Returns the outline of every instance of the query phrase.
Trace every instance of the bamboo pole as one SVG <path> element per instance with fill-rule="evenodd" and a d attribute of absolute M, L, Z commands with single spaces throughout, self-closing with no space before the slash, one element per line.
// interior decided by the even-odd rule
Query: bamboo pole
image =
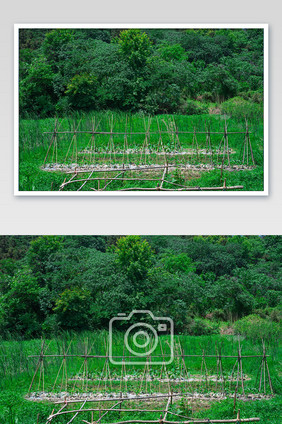
<path fill-rule="evenodd" d="M 117 406 L 119 406 L 122 402 L 122 400 L 120 401 L 115 404 L 110 408 L 109 409 L 109 410 L 105 412 L 105 413 L 100 416 L 96 423 L 98 424 L 100 421 L 101 423 L 101 419 L 111 410 L 112 410 Z"/>
<path fill-rule="evenodd" d="M 204 420 L 191 419 L 188 421 L 178 421 L 156 420 L 130 420 L 107 423 L 108 424 L 119 424 L 140 423 L 159 424 L 160 422 L 166 424 L 205 424 L 210 423 L 208 424 L 225 423 L 238 423 L 237 418 L 235 419 L 202 419 Z M 240 419 L 240 422 L 255 422 L 260 421 L 260 418 L 254 417 L 255 418 L 250 418 Z"/>
<path fill-rule="evenodd" d="M 78 133 L 77 128 L 79 127 L 81 120 L 80 120 L 77 127 L 75 129 L 75 125 L 72 132 L 69 132 L 74 135 L 72 136 L 71 141 L 68 148 L 64 161 L 66 162 L 67 158 L 68 158 L 69 152 L 73 143 L 77 133 Z"/>
<path fill-rule="evenodd" d="M 56 356 L 55 354 L 55 357 L 63 357 L 63 359 L 59 368 L 54 384 L 52 390 L 53 391 L 57 382 L 59 375 L 61 370 L 64 365 L 64 362 L 68 356 L 68 352 L 70 347 L 72 343 L 72 341 L 70 341 L 70 343 L 67 349 L 66 353 L 65 353 L 62 355 L 58 355 Z M 64 371 L 63 372 L 64 374 Z"/>
<path fill-rule="evenodd" d="M 198 354 L 184 354 L 182 355 L 174 355 L 175 358 L 180 357 L 202 357 L 202 355 Z M 87 358 L 109 358 L 109 355 L 87 355 Z M 64 357 L 64 355 L 62 354 L 44 354 L 42 355 L 44 358 L 49 357 Z M 261 355 L 241 355 L 241 358 L 263 358 L 263 356 Z M 66 354 L 65 357 L 78 357 L 85 358 L 86 354 Z M 170 354 L 165 354 L 163 355 L 151 355 L 152 358 L 170 357 Z M 238 358 L 238 354 L 237 356 L 233 355 L 221 355 L 222 358 Z M 132 356 L 126 355 L 125 356 L 119 355 L 113 356 L 111 355 L 112 358 L 128 358 Z M 213 358 L 217 358 L 218 356 L 217 355 L 213 355 L 205 354 L 205 357 Z M 41 355 L 28 355 L 29 358 L 36 357 L 40 357 Z M 270 355 L 265 355 L 266 357 L 270 357 Z"/>
<path fill-rule="evenodd" d="M 125 170 L 130 171 L 135 171 L 140 170 L 145 171 L 150 170 L 163 169 L 167 165 L 165 164 L 161 165 L 153 166 L 139 166 L 132 168 L 125 168 Z M 101 172 L 105 173 L 106 172 L 116 172 L 119 170 L 116 168 L 111 168 L 107 169 L 98 169 L 94 171 L 98 173 Z M 66 174 L 72 174 L 74 173 L 78 174 L 90 172 L 93 169 L 88 169 L 90 170 L 81 170 L 67 171 Z M 168 165 L 169 168 L 174 168 L 177 166 L 173 165 Z"/>
<path fill-rule="evenodd" d="M 28 392 L 30 393 L 31 389 L 32 389 L 33 383 L 34 381 L 39 368 L 41 366 L 41 362 L 43 357 L 45 341 L 44 342 L 41 338 L 41 348 L 40 355 L 36 355 L 33 357 L 39 357 L 39 359 L 33 376 L 32 379 Z"/>
<path fill-rule="evenodd" d="M 171 395 L 168 399 L 164 412 L 163 422 L 164 420 L 165 422 L 168 412 L 169 406 L 172 400 L 172 396 Z"/>
<path fill-rule="evenodd" d="M 66 184 L 70 184 L 72 181 L 75 182 L 75 181 L 73 181 L 74 180 L 77 175 L 77 173 L 75 173 L 68 182 L 64 182 L 66 181 L 66 177 L 63 183 L 61 185 L 59 189 L 59 191 L 63 190 L 63 189 Z"/>
<path fill-rule="evenodd" d="M 86 401 L 87 400 L 85 400 L 82 405 L 80 409 L 80 410 L 77 411 L 75 415 L 70 419 L 72 420 L 69 420 L 67 424 L 71 424 L 72 421 L 73 423 L 73 421 L 80 412 L 83 412 L 83 406 L 85 405 Z"/>
<path fill-rule="evenodd" d="M 158 187 L 154 188 L 150 187 L 145 188 L 141 187 L 136 187 L 120 189 L 114 190 L 117 191 L 175 191 L 214 191 L 227 190 L 242 189 L 245 187 L 241 186 L 230 186 L 226 187 L 222 186 L 224 187 L 189 187 L 182 189 L 167 189 Z"/>
<path fill-rule="evenodd" d="M 76 131 L 77 134 L 91 134 L 98 135 L 146 135 L 147 131 L 135 132 L 124 132 L 104 131 L 103 131 L 81 130 L 83 131 Z M 150 134 L 171 134 L 171 130 L 163 131 L 150 131 Z M 177 133 L 180 134 L 194 134 L 194 131 L 179 131 L 178 129 Z M 57 131 L 57 134 L 73 134 L 73 131 Z M 228 132 L 228 134 L 245 134 L 245 132 L 241 131 L 234 131 L 232 132 Z M 224 134 L 224 131 L 212 131 L 214 132 L 210 132 L 210 134 Z M 196 134 L 206 134 L 206 131 L 196 131 Z M 53 131 L 45 131 L 47 132 L 43 132 L 43 134 L 53 134 Z"/>
<path fill-rule="evenodd" d="M 65 403 L 59 410 L 57 413 L 53 414 L 54 410 L 54 408 L 52 413 L 49 417 L 48 416 L 47 423 L 51 422 L 54 417 L 58 415 L 61 415 L 61 413 L 66 406 L 67 408 L 67 403 Z M 67 413 L 70 411 L 66 411 Z"/>
<path fill-rule="evenodd" d="M 160 184 L 160 189 L 162 189 L 165 179 L 165 177 L 168 172 L 168 167 L 166 166 L 163 172 L 163 173 Z"/>
<path fill-rule="evenodd" d="M 243 364 L 241 354 L 241 347 L 240 350 L 240 372 L 241 380 L 242 392 L 244 396 L 245 394 L 244 385 L 243 370 Z M 240 344 L 239 345 L 240 347 Z"/>
<path fill-rule="evenodd" d="M 175 118 L 173 117 L 174 129 L 176 137 L 176 144 L 175 146 L 177 150 L 177 147 L 180 151 L 182 147 L 179 139 L 179 131 L 175 121 Z"/>
<path fill-rule="evenodd" d="M 113 408 L 87 408 L 83 409 L 83 411 L 81 409 L 77 409 L 69 410 L 61 412 L 61 410 L 67 405 L 64 405 L 58 412 L 49 416 L 48 419 L 52 419 L 57 416 L 59 415 L 63 415 L 68 414 L 79 412 L 84 412 L 106 411 L 108 412 L 113 410 Z M 116 410 L 119 412 L 162 412 L 162 410 L 158 409 L 153 409 L 123 408 Z M 173 414 L 177 416 L 179 415 L 177 414 Z"/>
<path fill-rule="evenodd" d="M 253 165 L 255 165 L 255 163 L 253 153 L 250 137 L 250 133 L 249 131 L 247 119 L 246 120 L 246 129 L 248 141 L 250 149 L 251 156 Z"/>
<path fill-rule="evenodd" d="M 268 377 L 269 384 L 271 392 L 271 394 L 273 394 L 273 390 L 272 383 L 270 375 L 270 373 L 266 357 L 266 354 L 265 356 L 265 361 L 267 369 Z"/>
<path fill-rule="evenodd" d="M 51 141 L 48 148 L 44 159 L 43 164 L 45 164 L 50 150 L 53 144 L 55 139 L 55 135 L 58 134 L 56 130 L 56 126 L 57 118 L 55 121 L 55 127 L 53 132 L 48 132 L 48 134 L 52 134 Z"/>
<path fill-rule="evenodd" d="M 114 181 L 118 179 L 118 177 L 124 174 L 124 172 L 125 172 L 127 171 L 123 170 L 113 178 L 106 184 L 105 185 L 101 190 L 101 191 L 105 191 L 106 187 L 107 187 Z M 105 180 L 106 180 L 106 178 L 102 178 Z"/>
<path fill-rule="evenodd" d="M 227 152 L 228 165 L 230 166 L 230 156 L 229 147 L 228 134 L 228 130 L 226 120 L 225 121 L 225 135 L 226 141 L 225 139 L 226 143 L 225 144 Z"/>

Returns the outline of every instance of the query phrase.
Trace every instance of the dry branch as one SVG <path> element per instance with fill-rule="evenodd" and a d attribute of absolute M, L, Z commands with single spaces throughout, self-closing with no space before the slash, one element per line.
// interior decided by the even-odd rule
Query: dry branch
<path fill-rule="evenodd" d="M 142 191 L 216 191 L 227 190 L 242 189 L 245 187 L 241 186 L 229 186 L 223 187 L 225 186 L 221 187 L 191 187 L 175 189 L 170 189 L 158 187 L 153 188 L 149 187 L 145 188 L 137 187 L 127 188 L 114 190 L 117 191 L 137 191 L 135 190 Z"/>
<path fill-rule="evenodd" d="M 237 417 L 236 419 L 222 419 L 220 420 L 216 419 L 212 420 L 210 419 L 205 419 L 201 420 L 191 419 L 188 421 L 172 421 L 162 420 L 162 423 L 167 424 L 205 424 L 210 423 L 208 424 L 219 423 L 238 423 Z M 109 424 L 119 424 L 140 423 L 154 423 L 159 424 L 161 420 L 128 420 L 124 421 L 119 421 L 111 423 L 106 423 Z M 252 418 L 250 418 L 240 419 L 239 422 L 256 422 L 260 421 L 260 418 L 256 417 Z"/>

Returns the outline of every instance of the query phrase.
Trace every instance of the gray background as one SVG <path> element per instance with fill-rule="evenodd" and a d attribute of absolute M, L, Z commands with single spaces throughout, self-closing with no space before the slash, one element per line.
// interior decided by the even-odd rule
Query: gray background
<path fill-rule="evenodd" d="M 74 5 L 70 1 L 50 0 L 46 2 L 35 0 L 9 1 L 1 11 L 0 42 L 1 65 L 0 70 L 0 117 L 1 121 L 0 142 L 0 234 L 155 234 L 282 234 L 281 216 L 282 208 L 281 183 L 282 179 L 281 101 L 282 69 L 281 40 L 281 7 L 277 1 L 271 0 L 265 2 L 241 0 L 230 2 L 220 0 L 191 2 L 175 0 L 169 4 L 159 1 L 97 1 L 81 0 Z M 13 192 L 13 23 L 115 23 L 135 23 L 269 23 L 269 81 L 269 185 L 270 193 L 268 197 L 166 197 L 157 198 L 149 197 L 36 197 L 14 197 Z"/>

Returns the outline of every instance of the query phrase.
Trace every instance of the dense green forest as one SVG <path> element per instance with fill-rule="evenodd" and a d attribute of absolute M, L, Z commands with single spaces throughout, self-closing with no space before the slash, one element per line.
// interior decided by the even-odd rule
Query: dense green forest
<path fill-rule="evenodd" d="M 211 102 L 215 111 L 219 104 L 225 103 L 223 109 L 228 112 L 239 107 L 240 118 L 245 113 L 252 115 L 262 113 L 263 90 L 263 29 L 93 29 L 38 29 L 19 29 L 19 69 L 20 115 L 24 117 L 47 117 L 56 115 L 63 116 L 74 111 L 105 110 L 115 110 L 156 114 L 178 113 L 183 114 L 199 114 L 208 112 Z"/>
<path fill-rule="evenodd" d="M 4 337 L 16 336 L 26 338 L 57 334 L 65 330 L 77 331 L 107 329 L 109 320 L 119 312 L 129 313 L 134 309 L 149 309 L 157 316 L 169 316 L 174 320 L 176 333 L 196 335 L 212 334 L 227 330 L 238 331 L 254 337 L 269 337 L 270 333 L 276 337 L 279 333 L 279 323 L 281 310 L 282 236 L 62 236 L 0 236 L 0 334 Z"/>

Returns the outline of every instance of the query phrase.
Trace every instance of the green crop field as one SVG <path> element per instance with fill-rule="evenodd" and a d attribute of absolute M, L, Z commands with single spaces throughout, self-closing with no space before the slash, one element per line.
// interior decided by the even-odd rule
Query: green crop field
<path fill-rule="evenodd" d="M 249 138 L 246 142 L 246 121 L 232 118 L 227 115 L 159 115 L 152 117 L 139 114 L 131 114 L 107 112 L 85 114 L 79 113 L 65 118 L 51 119 L 21 119 L 19 125 L 19 191 L 26 191 L 88 191 L 103 190 L 108 191 L 153 188 L 162 180 L 163 165 L 168 165 L 168 172 L 162 185 L 163 189 L 177 190 L 181 187 L 220 187 L 224 184 L 228 187 L 242 186 L 243 191 L 263 191 L 263 161 L 264 155 L 263 120 L 258 118 L 247 122 Z M 121 172 L 124 168 L 128 169 L 125 173 Z M 147 172 L 143 171 L 148 166 Z"/>
<path fill-rule="evenodd" d="M 174 346 L 175 359 L 161 371 L 161 365 L 127 365 L 123 367 L 93 356 L 104 355 L 107 350 L 107 332 L 102 332 L 74 334 L 67 333 L 56 339 L 45 340 L 43 350 L 45 356 L 42 367 L 37 368 L 38 358 L 42 348 L 42 340 L 38 339 L 27 341 L 1 341 L 0 346 L 0 424 L 45 424 L 53 409 L 57 412 L 62 405 L 56 405 L 55 401 L 85 396 L 95 398 L 100 393 L 103 397 L 126 396 L 135 394 L 139 396 L 168 393 L 167 376 L 170 381 L 170 390 L 174 393 L 194 393 L 194 400 L 183 397 L 176 397 L 170 407 L 170 420 L 177 421 L 174 413 L 199 419 L 233 419 L 240 408 L 241 418 L 259 417 L 261 423 L 280 424 L 279 406 L 281 402 L 281 385 L 279 378 L 281 371 L 279 364 L 279 347 L 276 341 L 269 342 L 266 346 L 267 359 L 274 395 L 271 394 L 268 378 L 264 388 L 263 378 L 259 397 L 259 388 L 261 357 L 262 347 L 260 342 L 251 342 L 247 339 L 239 338 L 242 355 L 245 397 L 242 396 L 241 381 L 238 388 L 234 415 L 234 392 L 236 384 L 237 367 L 232 381 L 232 372 L 238 352 L 238 336 L 176 336 Z M 120 412 L 110 412 L 102 419 L 103 423 L 130 420 L 155 420 L 160 418 L 158 412 L 124 411 L 127 407 L 138 409 L 163 409 L 166 402 L 159 399 L 150 402 L 140 401 L 125 401 Z M 222 358 L 222 366 L 225 383 L 224 391 L 220 381 L 216 384 L 217 364 L 217 357 L 210 357 L 220 351 Z M 126 355 L 123 345 L 124 335 L 117 332 L 114 337 L 114 355 Z M 73 416 L 67 413 L 53 419 L 52 423 L 67 424 Z M 91 411 L 81 413 L 74 419 L 74 423 L 84 420 L 91 422 Z M 110 406 L 105 402 L 88 402 L 85 408 L 105 408 Z M 70 403 L 65 410 L 79 409 L 82 401 L 78 403 Z M 216 398 L 210 394 L 223 392 L 224 396 Z M 94 420 L 98 420 L 99 412 L 93 411 Z M 180 358 L 181 354 L 200 356 Z M 160 343 L 165 347 L 167 339 L 167 335 Z M 203 365 L 203 350 L 205 355 L 205 369 Z M 158 346 L 155 354 L 161 354 Z M 163 355 L 167 354 L 167 349 L 163 348 Z M 88 360 L 85 367 L 85 354 Z M 183 351 L 178 350 L 181 344 Z"/>

